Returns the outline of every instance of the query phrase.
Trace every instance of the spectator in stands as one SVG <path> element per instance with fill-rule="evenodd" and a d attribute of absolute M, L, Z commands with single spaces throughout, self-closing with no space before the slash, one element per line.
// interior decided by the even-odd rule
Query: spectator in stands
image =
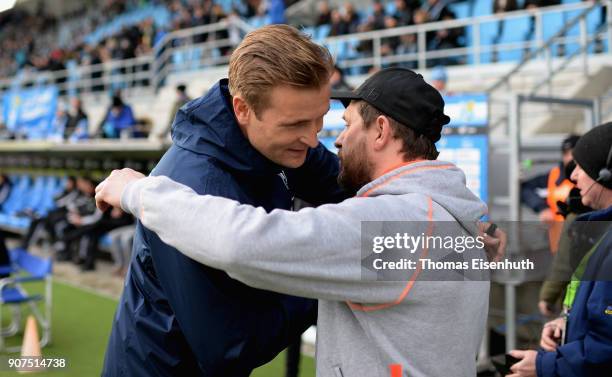
<path fill-rule="evenodd" d="M 193 10 L 193 16 L 191 26 L 193 27 L 205 25 L 211 23 L 211 9 L 214 2 L 207 0 L 202 2 L 202 4 L 195 4 Z"/>
<path fill-rule="evenodd" d="M 343 18 L 347 28 L 348 33 L 357 33 L 360 25 L 360 18 L 357 12 L 356 12 L 353 4 L 349 2 L 345 2 L 344 7 Z"/>
<path fill-rule="evenodd" d="M 166 130 L 162 133 L 160 135 L 161 138 L 165 138 L 168 134 L 174 121 L 174 119 L 179 109 L 185 104 L 191 100 L 187 93 L 187 88 L 185 84 L 179 84 L 176 88 L 176 99 L 170 112 L 170 116 Z"/>
<path fill-rule="evenodd" d="M 228 18 L 228 14 L 226 14 L 223 8 L 220 4 L 214 4 L 212 8 L 211 18 L 211 22 L 215 23 L 220 22 Z M 230 32 L 226 29 L 223 29 L 216 31 L 214 36 L 215 40 L 222 40 L 230 38 Z M 225 44 L 219 48 L 220 54 L 223 56 L 227 56 L 232 52 L 232 47 Z"/>
<path fill-rule="evenodd" d="M 534 10 L 538 8 L 543 7 L 560 4 L 562 0 L 525 0 L 523 5 L 523 9 L 528 10 Z M 531 16 L 530 18 L 528 31 L 526 33 L 524 39 L 526 42 L 531 40 L 535 31 L 535 17 Z M 526 46 L 524 50 L 524 54 L 527 54 L 531 48 L 529 46 Z"/>
<path fill-rule="evenodd" d="M 95 263 L 98 251 L 98 245 L 102 236 L 112 230 L 128 225 L 133 224 L 133 217 L 125 213 L 119 209 L 114 208 L 103 212 L 99 210 L 88 216 L 81 216 L 78 214 L 73 214 L 69 216 L 69 221 L 76 227 L 64 235 L 63 242 L 75 242 L 78 246 L 78 257 L 73 254 L 73 259 L 82 264 L 81 269 L 84 271 L 91 271 L 95 269 Z"/>
<path fill-rule="evenodd" d="M 432 86 L 440 92 L 443 96 L 448 95 L 446 88 L 448 78 L 446 70 L 443 66 L 436 66 L 432 71 L 430 80 Z"/>
<path fill-rule="evenodd" d="M 208 1 L 203 4 L 194 6 L 194 12 L 191 23 L 191 26 L 194 27 L 205 25 L 210 23 L 211 17 L 210 11 L 211 3 L 212 2 Z M 203 34 L 198 34 L 193 37 L 194 44 L 206 42 L 209 33 L 201 33 Z"/>
<path fill-rule="evenodd" d="M 132 248 L 133 239 L 135 234 L 135 226 L 132 224 L 113 229 L 107 234 L 111 240 L 111 251 L 115 265 L 115 269 L 114 274 L 120 276 L 125 276 L 129 265 Z"/>
<path fill-rule="evenodd" d="M 131 107 L 123 102 L 119 92 L 112 97 L 112 102 L 100 127 L 100 131 L 99 132 L 103 138 L 110 138 L 110 139 L 122 137 L 127 134 L 128 137 L 131 137 L 132 128 L 136 122 Z"/>
<path fill-rule="evenodd" d="M 456 27 L 436 31 L 433 39 L 429 44 L 428 48 L 432 50 L 441 50 L 458 48 L 463 46 L 463 37 L 465 33 L 464 27 Z M 428 63 L 433 66 L 440 65 L 446 65 L 459 64 L 461 60 L 454 56 L 450 57 L 433 59 Z M 454 13 L 450 11 L 447 11 L 443 13 L 441 21 L 448 21 L 456 19 Z"/>
<path fill-rule="evenodd" d="M 493 10 L 494 14 L 504 13 L 507 12 L 519 10 L 517 0 L 494 0 L 493 5 Z M 496 45 L 500 42 L 504 30 L 505 20 L 500 20 L 497 24 L 497 31 L 496 35 L 493 39 L 493 44 Z M 498 59 L 497 54 L 497 50 L 494 49 L 492 59 L 495 63 Z"/>
<path fill-rule="evenodd" d="M 420 9 L 427 13 L 427 22 L 432 22 L 441 21 L 444 17 L 449 11 L 447 6 L 448 4 L 448 0 L 426 0 L 423 4 Z"/>
<path fill-rule="evenodd" d="M 62 95 L 65 93 L 65 89 L 61 85 L 65 83 L 66 81 L 65 72 L 63 77 L 59 71 L 64 71 L 66 68 L 63 61 L 64 59 L 64 52 L 60 49 L 56 49 L 51 52 L 47 65 L 40 68 L 43 70 L 48 70 L 58 74 L 61 76 L 56 77 L 54 81 L 56 85 L 60 86 L 59 94 Z"/>
<path fill-rule="evenodd" d="M 147 117 L 143 117 L 136 120 L 136 122 L 133 128 L 131 137 L 136 138 L 147 138 L 149 135 L 152 127 L 152 123 L 151 119 Z"/>
<path fill-rule="evenodd" d="M 412 54 L 416 54 L 418 49 L 417 50 L 416 34 L 404 34 L 400 36 L 400 42 L 396 50 L 398 55 Z M 405 68 L 414 69 L 417 67 L 417 61 L 415 57 L 414 59 L 406 62 L 401 62 L 400 66 Z"/>
<path fill-rule="evenodd" d="M 32 220 L 28 230 L 22 241 L 21 247 L 26 250 L 28 250 L 36 235 L 43 231 L 45 229 L 51 229 L 55 223 L 62 221 L 66 216 L 68 207 L 80 194 L 76 184 L 76 177 L 69 176 L 66 181 L 63 191 L 54 197 L 53 200 L 55 208 L 47 213 L 47 215 L 43 217 L 38 217 L 38 214 L 32 212 L 29 214 Z"/>
<path fill-rule="evenodd" d="M 10 194 L 12 186 L 11 180 L 10 179 L 7 175 L 3 173 L 4 174 L 0 174 L 0 209 L 1 211 L 3 205 L 8 198 Z"/>
<path fill-rule="evenodd" d="M 331 11 L 331 15 L 330 30 L 328 36 L 338 36 L 348 34 L 349 30 L 348 31 L 348 26 L 344 20 L 339 10 L 335 9 Z"/>
<path fill-rule="evenodd" d="M 332 11 L 329 5 L 328 1 L 323 0 L 325 1 L 320 1 L 318 4 L 318 15 L 317 20 L 315 24 L 317 26 L 326 25 L 331 23 L 331 13 Z"/>
<path fill-rule="evenodd" d="M 385 29 L 385 23 L 386 15 L 385 11 L 384 6 L 381 0 L 374 0 L 372 7 L 374 8 L 372 13 L 366 22 L 366 24 L 364 27 L 364 31 L 369 30 L 380 30 Z"/>
<path fill-rule="evenodd" d="M 381 55 L 386 56 L 395 54 L 397 48 L 400 44 L 400 36 L 393 36 L 391 37 L 386 37 L 381 39 Z M 389 29 L 394 28 L 398 26 L 398 22 L 396 18 L 388 15 L 385 19 L 385 28 Z"/>
<path fill-rule="evenodd" d="M 47 222 L 46 225 L 50 240 L 56 255 L 56 260 L 67 260 L 71 259 L 71 253 L 70 249 L 73 238 L 65 238 L 73 230 L 84 223 L 89 223 L 97 220 L 99 214 L 94 201 L 92 207 L 92 200 L 95 194 L 95 187 L 96 183 L 90 177 L 78 177 L 76 180 L 76 185 L 78 192 L 76 196 L 72 197 L 72 200 L 66 203 L 66 210 L 59 213 L 54 222 Z"/>
<path fill-rule="evenodd" d="M 607 14 L 607 7 L 601 6 L 600 11 L 600 20 L 598 25 L 597 26 L 597 30 L 602 31 L 603 31 L 606 26 Z M 604 46 L 603 41 L 601 37 L 601 33 L 597 33 L 595 37 L 594 52 L 597 53 L 602 53 L 604 50 Z M 582 1 L 586 1 L 588 0 L 584 0 Z"/>
<path fill-rule="evenodd" d="M 44 135 L 44 137 L 56 141 L 62 141 L 64 131 L 69 120 L 69 117 L 66 105 L 63 101 L 59 101 L 57 105 L 56 113 L 52 122 L 52 128 L 48 135 Z"/>
<path fill-rule="evenodd" d="M 265 6 L 264 1 L 260 0 L 243 0 L 246 6 L 246 11 L 241 15 L 245 18 L 249 18 L 257 16 L 263 16 L 265 13 Z"/>
<path fill-rule="evenodd" d="M 344 74 L 342 69 L 335 64 L 332 74 L 330 78 L 330 82 L 332 90 L 352 91 L 353 89 L 345 80 Z"/>
<path fill-rule="evenodd" d="M 63 136 L 64 140 L 76 141 L 88 138 L 88 117 L 83 109 L 81 100 L 77 97 L 72 97 L 70 100 L 70 108 L 68 112 L 69 118 L 64 130 Z"/>
<path fill-rule="evenodd" d="M 393 16 L 397 21 L 397 26 L 407 26 L 413 24 L 413 12 L 420 7 L 420 2 L 417 0 L 395 0 L 395 12 Z"/>
<path fill-rule="evenodd" d="M 377 30 L 381 30 L 385 28 L 385 10 L 381 1 L 379 0 L 375 0 L 373 3 L 373 12 L 368 18 L 364 24 L 360 25 L 359 31 L 364 32 Z M 372 56 L 373 52 L 373 44 L 372 40 L 362 40 L 356 48 L 358 52 L 359 52 L 367 56 Z"/>
<path fill-rule="evenodd" d="M 413 17 L 413 21 L 414 25 L 422 25 L 428 22 L 429 22 L 429 17 L 427 11 L 422 8 L 421 8 L 414 10 Z M 426 47 L 430 45 L 431 41 L 435 38 L 435 32 L 426 32 Z"/>
<path fill-rule="evenodd" d="M 83 55 L 81 59 L 81 65 L 90 66 L 88 65 L 94 66 L 89 74 L 92 84 L 91 90 L 94 92 L 99 92 L 104 91 L 104 86 L 102 82 L 102 68 L 99 66 L 102 62 L 101 47 L 97 47 L 85 45 Z"/>

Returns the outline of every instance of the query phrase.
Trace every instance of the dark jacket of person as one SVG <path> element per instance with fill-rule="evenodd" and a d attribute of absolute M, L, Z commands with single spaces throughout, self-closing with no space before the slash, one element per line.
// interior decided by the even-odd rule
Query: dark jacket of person
<path fill-rule="evenodd" d="M 595 245 L 591 252 L 585 269 L 568 317 L 566 343 L 553 352 L 539 351 L 536 359 L 537 377 L 545 377 L 608 376 L 612 366 L 612 230 L 608 224 L 607 230 Z M 602 222 L 609 224 L 612 219 L 612 206 L 606 209 L 582 215 L 575 221 Z"/>
<path fill-rule="evenodd" d="M 134 241 L 133 255 L 124 290 L 115 316 L 101 376 L 182 376 L 231 377 L 248 376 L 253 369 L 268 362 L 297 338 L 316 318 L 316 301 L 279 294 L 252 288 L 230 278 L 225 272 L 208 267 L 190 259 L 161 241 L 158 236 L 138 223 Z M 186 104 L 177 114 L 172 130 L 173 144 L 151 174 L 167 176 L 194 189 L 197 193 L 223 196 L 270 211 L 276 208 L 290 209 L 294 195 L 316 205 L 328 202 L 339 202 L 346 197 L 336 183 L 339 166 L 337 157 L 321 145 L 309 151 L 305 164 L 298 169 L 284 169 L 268 160 L 251 146 L 238 127 L 232 108 L 227 80 L 222 80 L 205 95 Z"/>
<path fill-rule="evenodd" d="M 77 110 L 77 114 L 69 116 L 68 120 L 65 127 L 63 137 L 67 140 L 72 136 L 81 122 L 88 122 L 88 117 L 87 115 L 80 106 Z"/>

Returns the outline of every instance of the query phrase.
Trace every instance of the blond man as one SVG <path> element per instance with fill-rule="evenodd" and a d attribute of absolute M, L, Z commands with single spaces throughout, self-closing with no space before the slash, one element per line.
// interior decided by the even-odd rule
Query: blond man
<path fill-rule="evenodd" d="M 173 144 L 151 174 L 168 176 L 199 193 L 225 197 L 267 209 L 290 209 L 293 197 L 297 196 L 315 205 L 342 201 L 347 195 L 336 183 L 339 167 L 337 157 L 320 145 L 317 136 L 329 107 L 330 89 L 329 79 L 333 64 L 329 53 L 293 28 L 277 24 L 249 33 L 231 56 L 228 79 L 221 80 L 202 97 L 189 102 L 178 111 L 172 127 Z M 248 376 L 254 368 L 270 361 L 289 344 L 295 341 L 316 318 L 316 301 L 252 288 L 230 278 L 225 272 L 197 263 L 166 244 L 155 234 L 138 223 L 130 266 L 121 300 L 116 313 L 104 363 L 103 376 L 178 376 L 235 377 Z"/>

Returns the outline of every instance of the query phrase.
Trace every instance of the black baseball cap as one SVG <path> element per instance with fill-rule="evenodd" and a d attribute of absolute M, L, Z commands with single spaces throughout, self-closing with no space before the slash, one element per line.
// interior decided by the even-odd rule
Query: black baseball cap
<path fill-rule="evenodd" d="M 383 113 L 404 125 L 436 142 L 441 138 L 441 127 L 450 122 L 450 118 L 444 114 L 444 100 L 438 91 L 424 80 L 423 76 L 411 70 L 404 68 L 388 68 L 379 71 L 367 79 L 363 84 L 353 91 L 332 91 L 331 98 L 339 100 L 347 107 L 352 100 L 363 100 L 376 108 Z"/>

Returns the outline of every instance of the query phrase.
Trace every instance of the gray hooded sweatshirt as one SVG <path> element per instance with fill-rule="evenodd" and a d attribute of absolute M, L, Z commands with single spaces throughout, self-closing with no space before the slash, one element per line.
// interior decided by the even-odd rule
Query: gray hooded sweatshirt
<path fill-rule="evenodd" d="M 464 173 L 452 164 L 439 161 L 422 161 L 404 165 L 385 174 L 363 187 L 356 197 L 337 204 L 302 209 L 297 212 L 274 210 L 270 212 L 224 198 L 198 195 L 191 189 L 162 176 L 145 178 L 129 184 L 123 192 L 121 202 L 123 209 L 139 217 L 144 226 L 157 233 L 163 241 L 193 259 L 212 267 L 224 270 L 233 278 L 253 287 L 288 294 L 319 299 L 316 353 L 317 377 L 389 377 L 391 364 L 400 364 L 404 376 L 475 376 L 477 351 L 485 328 L 488 307 L 489 283 L 485 281 L 423 281 L 413 274 L 404 281 L 374 281 L 363 278 L 361 264 L 361 221 L 457 221 L 474 224 L 486 211 L 486 206 L 466 188 Z"/>

